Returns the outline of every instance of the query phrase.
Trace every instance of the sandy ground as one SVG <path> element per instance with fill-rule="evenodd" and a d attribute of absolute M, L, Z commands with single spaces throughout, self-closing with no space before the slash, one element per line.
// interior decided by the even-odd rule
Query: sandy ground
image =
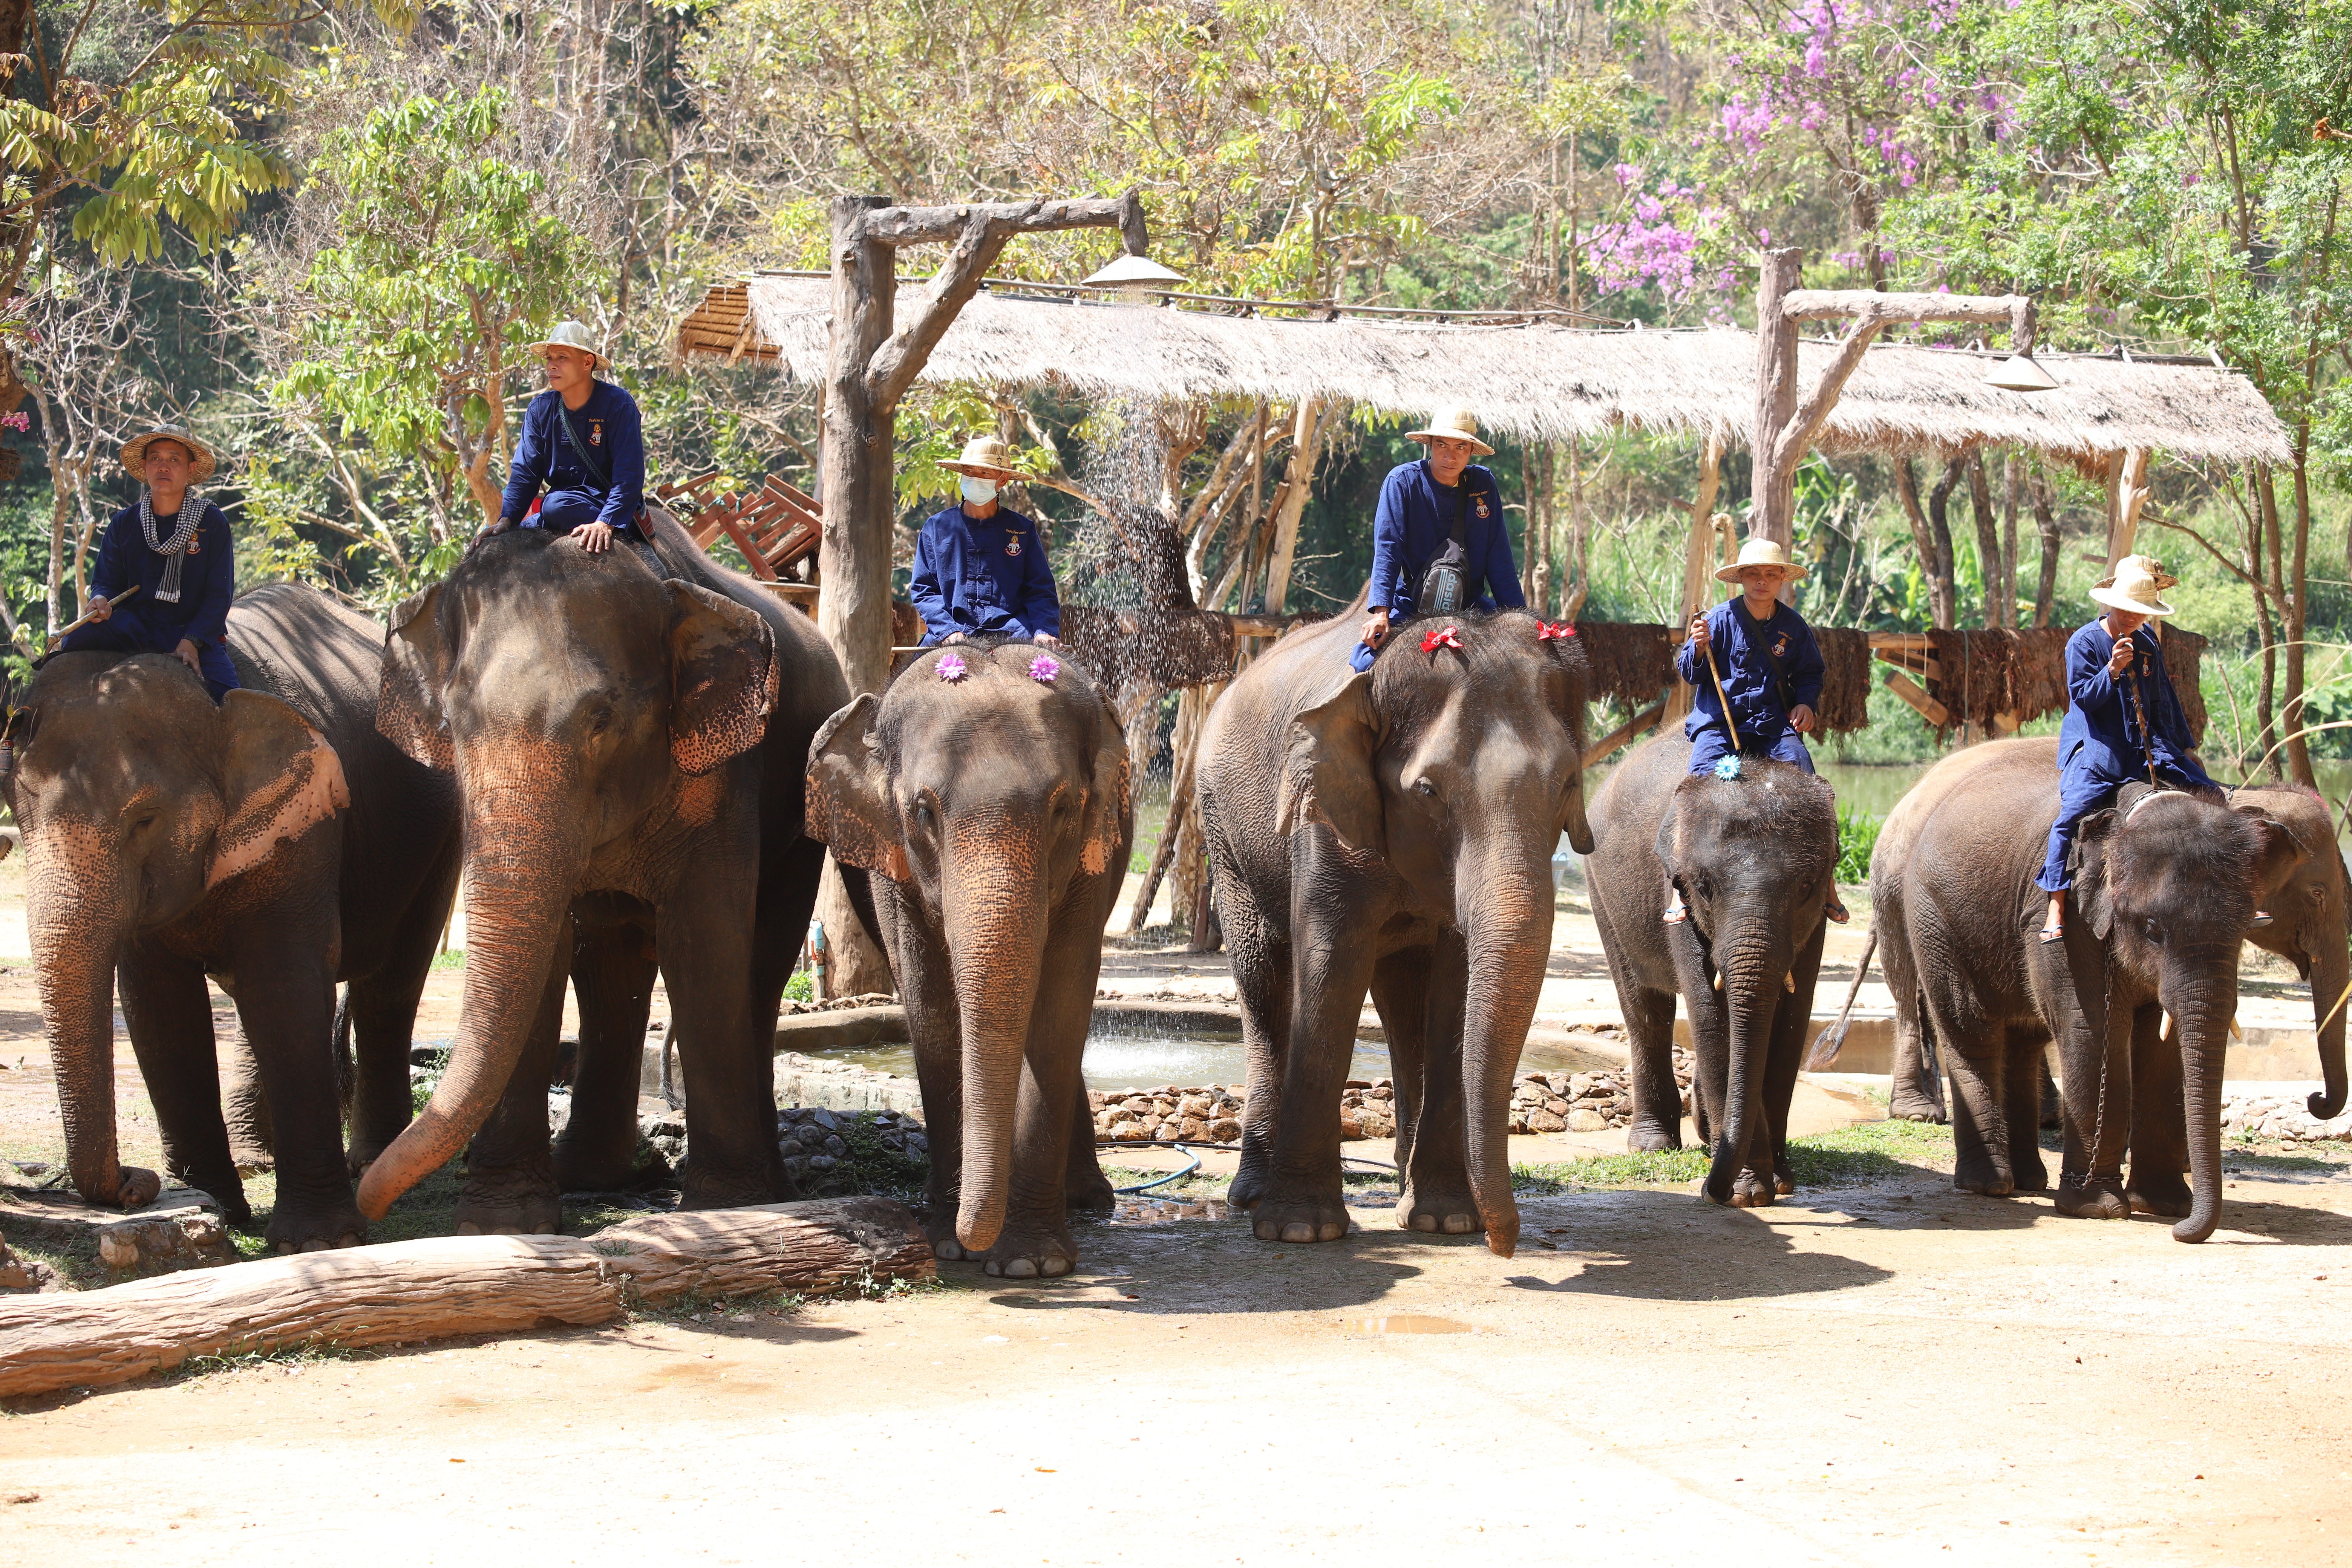
<path fill-rule="evenodd" d="M 1641 1190 L 1527 1199 L 1520 1255 L 1496 1259 L 1478 1241 L 1400 1234 L 1385 1208 L 1363 1207 L 1347 1241 L 1311 1248 L 1257 1243 L 1241 1219 L 1087 1227 L 1080 1275 L 1020 1287 L 949 1265 L 942 1287 L 888 1299 L 543 1333 L 352 1359 L 274 1363 L 40 1402 L 0 1415 L 0 1537 L 12 1562 L 609 1563 L 640 1553 L 713 1563 L 887 1557 L 978 1563 L 1662 1562 L 1726 1547 L 1758 1563 L 1949 1563 L 1977 1553 L 2031 1563 L 2318 1564 L 2352 1560 L 2327 1523 L 2352 1472 L 2342 1353 L 2352 1289 L 2352 1167 L 2237 1153 L 2221 1232 L 2200 1248 L 2172 1243 L 2163 1224 L 2067 1221 L 2040 1198 L 1969 1199 L 1925 1164 L 1869 1187 L 1805 1193 L 1769 1212 L 1718 1211 L 1680 1192 Z M 19 961 L 0 973 L 0 1152 L 24 1160 L 62 1152 L 31 972 Z M 1547 1022 L 1613 1013 L 1589 916 L 1570 888 L 1544 996 Z M 1121 994 L 1230 994 L 1218 957 L 1119 949 L 1108 955 L 1104 988 Z M 1874 1117 L 1868 1100 L 1831 1079 L 1804 1088 L 1801 1132 Z M 125 1046 L 119 1062 L 126 1155 L 153 1147 L 152 1125 Z M 1619 1136 L 1514 1140 L 1513 1158 L 1538 1162 L 1622 1148 Z M 450 1031 L 460 974 L 436 973 L 419 1036 Z M 2279 983 L 2273 1006 L 2308 1020 L 2304 993 Z M 0 864 L 0 949 L 17 889 Z M 1847 975 L 1858 929 L 1832 939 Z"/>

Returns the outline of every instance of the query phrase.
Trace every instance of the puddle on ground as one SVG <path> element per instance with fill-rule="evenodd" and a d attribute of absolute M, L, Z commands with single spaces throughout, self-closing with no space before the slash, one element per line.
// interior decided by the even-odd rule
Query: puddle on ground
<path fill-rule="evenodd" d="M 1094 1089 L 1147 1089 L 1162 1085 L 1196 1088 L 1216 1085 L 1237 1086 L 1247 1082 L 1247 1061 L 1238 1033 L 1206 1031 L 1174 1034 L 1165 1030 L 1102 1026 L 1087 1037 L 1082 1065 L 1086 1087 Z M 814 1058 L 909 1077 L 915 1074 L 912 1047 L 906 1044 L 873 1044 L 865 1046 L 808 1052 Z M 1391 1070 L 1385 1045 L 1360 1038 L 1351 1059 L 1350 1077 L 1368 1080 L 1389 1076 Z"/>
<path fill-rule="evenodd" d="M 1457 1321 L 1432 1315 L 1408 1313 L 1369 1317 L 1341 1319 L 1339 1325 L 1343 1332 L 1363 1335 L 1395 1334 L 1457 1334 L 1476 1332 L 1473 1325 Z"/>
<path fill-rule="evenodd" d="M 1108 1223 L 1117 1226 L 1151 1226 L 1183 1220 L 1223 1220 L 1234 1211 L 1221 1200 L 1185 1201 L 1122 1195 L 1118 1197 Z"/>

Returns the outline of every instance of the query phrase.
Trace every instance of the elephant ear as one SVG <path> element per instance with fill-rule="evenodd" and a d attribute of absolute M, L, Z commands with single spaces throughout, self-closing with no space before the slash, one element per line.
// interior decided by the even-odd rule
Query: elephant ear
<path fill-rule="evenodd" d="M 1667 879 L 1671 880 L 1676 876 L 1680 855 L 1680 838 L 1678 804 L 1676 797 L 1670 795 L 1668 805 L 1659 823 L 1654 841 L 1654 852 Z"/>
<path fill-rule="evenodd" d="M 1286 837 L 1309 817 L 1328 824 L 1349 849 L 1385 856 L 1384 809 L 1372 762 L 1381 735 L 1370 694 L 1370 673 L 1356 673 L 1329 700 L 1298 714 L 1290 726 L 1285 773 L 1279 802 L 1278 830 Z"/>
<path fill-rule="evenodd" d="M 2076 842 L 2079 859 L 2074 878 L 2074 902 L 2095 936 L 2103 942 L 2109 938 L 2113 927 L 2114 902 L 2109 873 L 2109 842 L 2118 824 L 2117 813 L 2107 808 L 2085 817 L 2077 828 Z"/>
<path fill-rule="evenodd" d="M 666 584 L 673 599 L 670 645 L 672 669 L 671 751 L 677 765 L 688 775 L 703 774 L 761 742 L 777 693 L 779 675 L 773 635 L 766 621 L 751 609 L 697 585 L 673 580 Z"/>
<path fill-rule="evenodd" d="M 2254 874 L 2254 886 L 2265 892 L 2278 889 L 2306 858 L 2305 848 L 2289 827 L 2273 819 L 2263 817 L 2252 823 L 2260 841 Z"/>
<path fill-rule="evenodd" d="M 337 753 L 289 705 L 276 698 L 244 689 L 226 692 L 218 715 L 223 733 L 221 773 L 224 812 L 205 879 L 208 889 L 251 870 L 351 804 L 348 784 Z"/>
<path fill-rule="evenodd" d="M 902 827 L 873 730 L 880 699 L 866 692 L 830 717 L 812 742 L 806 778 L 805 831 L 810 837 L 828 846 L 838 863 L 880 873 L 902 883 L 912 879 Z"/>
<path fill-rule="evenodd" d="M 453 752 L 442 699 L 449 650 L 442 644 L 436 611 L 441 584 L 404 600 L 392 614 L 382 666 L 376 722 L 379 732 L 418 763 L 446 772 L 454 769 Z"/>
<path fill-rule="evenodd" d="M 1087 810 L 1086 836 L 1081 854 L 1081 867 L 1087 876 L 1100 875 L 1123 860 L 1132 838 L 1130 759 L 1124 733 L 1107 703 L 1097 698 L 1097 743 Z"/>

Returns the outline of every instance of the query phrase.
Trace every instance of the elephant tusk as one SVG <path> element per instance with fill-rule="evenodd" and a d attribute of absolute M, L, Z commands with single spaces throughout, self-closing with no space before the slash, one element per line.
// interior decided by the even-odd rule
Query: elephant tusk
<path fill-rule="evenodd" d="M 1792 972 L 1784 973 L 1784 991 L 1792 994 L 1795 989 Z"/>
<path fill-rule="evenodd" d="M 1713 977 L 1713 989 L 1719 994 L 1723 989 L 1723 977 L 1719 969 Z"/>
<path fill-rule="evenodd" d="M 2244 1032 L 2234 1013 L 2229 1026 L 2231 1037 L 2242 1042 L 2245 1037 Z"/>

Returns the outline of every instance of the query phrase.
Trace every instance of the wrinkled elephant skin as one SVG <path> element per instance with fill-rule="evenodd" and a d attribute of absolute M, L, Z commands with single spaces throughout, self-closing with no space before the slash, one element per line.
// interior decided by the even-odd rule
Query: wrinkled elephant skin
<path fill-rule="evenodd" d="M 2259 890 L 2284 886 L 2305 857 L 2293 833 L 2252 806 L 2235 809 L 2177 792 L 2087 817 L 2080 827 L 2081 860 L 2061 943 L 2039 942 L 2047 899 L 2034 883 L 2058 801 L 2053 755 L 2045 742 L 1991 742 L 1962 754 L 1966 763 L 1918 827 L 1903 870 L 1898 924 L 1880 923 L 1881 949 L 1897 942 L 1951 1083 L 1958 1188 L 1995 1196 L 2046 1183 L 2034 1135 L 2040 1114 L 2039 1058 L 2056 1041 L 2064 1092 L 2064 1158 L 2055 1205 L 2063 1214 L 2115 1219 L 2135 1210 L 2179 1217 L 2177 1239 L 2203 1241 L 2220 1212 L 2219 1116 L 2227 1030 L 2236 1012 L 2238 963 Z"/>
<path fill-rule="evenodd" d="M 272 1157 L 278 1194 L 266 1237 L 281 1250 L 357 1244 L 367 1235 L 350 1182 L 331 1045 L 337 981 L 348 981 L 347 1012 L 358 1049 L 352 1100 L 352 1157 L 361 1160 L 398 1135 L 409 1118 L 408 1046 L 415 1012 L 455 887 L 458 837 L 455 791 L 376 735 L 372 673 L 380 629 L 310 589 L 278 584 L 239 598 L 226 623 L 243 685 L 216 708 L 186 668 L 164 656 L 61 655 L 42 668 L 9 728 L 16 762 L 5 785 L 26 852 L 28 920 L 76 1187 L 89 1200 L 135 1206 L 155 1195 L 155 1173 L 120 1166 L 114 1121 L 112 1005 L 116 990 L 162 1133 L 168 1173 L 212 1194 L 236 1221 L 248 1215 L 236 1160 Z M 237 1110 L 244 1147 L 233 1152 L 222 1106 L 207 974 L 234 997 L 244 1036 L 235 1080 L 260 1089 Z"/>
<path fill-rule="evenodd" d="M 1696 1121 L 1714 1152 L 1703 1194 L 1717 1203 L 1760 1207 L 1794 1189 L 1786 1148 L 1788 1113 L 1801 1058 L 1825 933 L 1824 917 L 1838 853 L 1833 793 L 1827 784 L 1790 764 L 1748 759 L 1736 780 L 1689 774 L 1690 741 L 1670 733 L 1647 740 L 1618 765 L 1595 798 L 1592 817 L 1598 847 L 1587 859 L 1587 886 L 1631 1039 L 1635 1116 L 1628 1144 L 1638 1150 L 1680 1146 L 1680 1098 L 1671 1058 L 1676 995 L 1688 1014 L 1694 1053 Z M 1670 924 L 1664 920 L 1669 886 L 1681 891 L 1687 919 Z"/>
<path fill-rule="evenodd" d="M 861 695 L 820 732 L 809 758 L 810 827 L 844 863 L 869 869 L 877 915 L 908 1015 L 932 1145 L 928 1232 L 941 1258 L 980 1258 L 988 1273 L 1018 1279 L 1067 1274 L 1078 1256 L 1066 1216 L 1071 1205 L 1108 1206 L 1110 1192 L 1097 1163 L 1080 1064 L 1100 962 L 1102 933 L 1123 881 L 1133 832 L 1127 747 L 1114 711 L 1086 676 L 1065 663 L 1050 682 L 1033 678 L 1034 645 L 1012 643 L 923 655 L 878 698 Z M 940 678 L 940 660 L 952 656 L 965 667 L 954 679 Z"/>
<path fill-rule="evenodd" d="M 846 696 L 836 665 L 806 619 L 703 556 L 665 511 L 650 519 L 668 577 L 625 546 L 592 555 L 572 540 L 520 529 L 481 541 L 439 584 L 401 605 L 383 647 L 377 725 L 414 757 L 455 776 L 464 822 L 468 951 L 460 1016 L 446 1074 L 418 1120 L 362 1176 L 358 1203 L 373 1216 L 472 1141 L 457 1218 L 465 1232 L 551 1232 L 561 1220 L 561 1192 L 625 1185 L 635 1143 L 635 1085 L 656 963 L 667 985 L 688 1092 L 688 1163 L 679 1184 L 695 1207 L 764 1202 L 789 1195 L 774 1134 L 772 1057 L 777 1004 L 812 910 L 824 850 L 803 834 L 803 759 L 816 727 Z M 568 978 L 580 993 L 583 1034 L 572 1119 L 561 1145 L 548 1141 L 546 1098 Z"/>
<path fill-rule="evenodd" d="M 1484 1233 L 1493 1252 L 1510 1257 L 1519 1231 L 1507 1155 L 1508 1095 L 1549 954 L 1555 897 L 1549 858 L 1561 835 L 1589 851 L 1580 772 L 1587 662 L 1575 637 L 1546 637 L 1525 613 L 1415 623 L 1391 638 L 1368 673 L 1349 669 L 1363 599 L 1326 624 L 1289 636 L 1244 671 L 1211 712 L 1202 739 L 1198 797 L 1213 869 L 1216 903 L 1242 1005 L 1250 1079 L 1241 1161 L 1231 1192 L 1264 1240 L 1338 1240 L 1349 1224 L 1341 1187 L 1339 1114 L 1362 1003 L 1369 991 L 1387 1032 L 1398 1093 L 1396 1160 L 1404 1180 L 1397 1223 L 1423 1232 Z"/>

